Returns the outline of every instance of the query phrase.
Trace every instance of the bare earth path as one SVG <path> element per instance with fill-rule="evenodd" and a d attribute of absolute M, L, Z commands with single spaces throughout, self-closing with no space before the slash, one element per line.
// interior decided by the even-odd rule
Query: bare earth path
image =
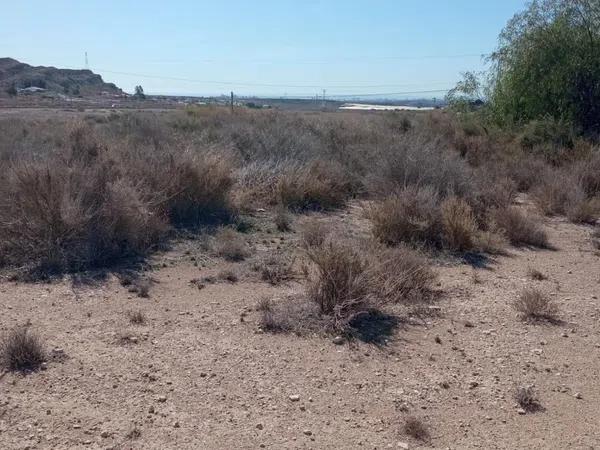
<path fill-rule="evenodd" d="M 96 284 L 75 285 L 68 280 L 45 285 L 0 281 L 0 326 L 3 331 L 29 320 L 50 349 L 62 348 L 68 359 L 48 362 L 48 369 L 26 376 L 9 373 L 0 377 L 0 448 L 139 448 L 166 449 L 300 448 L 304 449 L 475 448 L 591 449 L 600 447 L 600 258 L 593 252 L 588 229 L 551 218 L 546 226 L 556 251 L 516 250 L 476 271 L 466 264 L 438 267 L 444 298 L 439 302 L 442 316 L 410 321 L 398 328 L 387 346 L 380 347 L 364 344 L 336 346 L 327 338 L 261 334 L 254 309 L 260 298 L 302 289 L 300 284 L 272 287 L 248 276 L 236 284 L 218 283 L 199 290 L 188 281 L 216 272 L 226 266 L 221 260 L 207 260 L 207 268 L 195 267 L 190 258 L 196 254 L 175 251 L 156 258 L 166 266 L 151 272 L 156 282 L 148 300 L 134 296 L 113 277 Z M 520 322 L 510 305 L 523 287 L 533 284 L 552 294 L 561 308 L 562 325 L 530 325 Z M 518 385 L 534 385 L 545 411 L 520 416 L 513 395 Z M 431 440 L 423 444 L 402 434 L 402 421 L 409 413 L 423 419 L 431 429 Z M 148 317 L 145 326 L 130 325 L 127 312 L 140 309 Z M 530 266 L 549 276 L 547 281 L 531 281 L 526 273 Z M 266 246 L 285 245 L 275 233 Z"/>

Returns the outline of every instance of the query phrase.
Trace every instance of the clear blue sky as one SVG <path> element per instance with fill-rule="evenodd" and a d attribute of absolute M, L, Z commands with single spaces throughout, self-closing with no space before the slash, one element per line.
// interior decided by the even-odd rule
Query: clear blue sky
<path fill-rule="evenodd" d="M 67 1 L 28 0 L 7 2 L 2 9 L 2 25 L 0 29 L 0 56 L 9 56 L 33 65 L 49 65 L 68 68 L 83 68 L 84 52 L 88 51 L 90 68 L 129 92 L 139 83 L 150 93 L 193 94 L 222 94 L 232 90 L 241 95 L 313 95 L 325 88 L 328 94 L 391 93 L 449 88 L 458 79 L 461 71 L 484 67 L 479 55 L 494 50 L 498 34 L 509 18 L 524 7 L 526 0 L 232 0 L 210 1 L 188 0 L 156 1 L 101 0 Z"/>

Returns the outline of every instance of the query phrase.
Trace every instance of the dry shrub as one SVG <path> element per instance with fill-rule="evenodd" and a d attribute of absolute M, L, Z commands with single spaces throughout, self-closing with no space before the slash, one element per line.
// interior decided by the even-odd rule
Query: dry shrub
<path fill-rule="evenodd" d="M 444 200 L 441 205 L 441 211 L 443 228 L 444 242 L 450 249 L 463 252 L 472 250 L 475 246 L 475 240 L 478 230 L 472 210 L 467 202 L 455 196 L 451 196 Z"/>
<path fill-rule="evenodd" d="M 369 294 L 369 277 L 367 271 L 367 262 L 355 249 L 345 244 L 334 243 L 330 241 L 319 247 L 310 248 L 307 252 L 310 260 L 313 264 L 315 269 L 315 274 L 310 280 L 308 288 L 308 295 L 319 307 L 320 314 L 331 317 L 334 328 L 343 329 L 356 315 L 364 312 L 373 307 L 373 299 Z"/>
<path fill-rule="evenodd" d="M 579 184 L 588 196 L 592 197 L 600 195 L 600 150 L 597 148 L 591 157 L 578 162 L 574 166 L 572 170 L 575 178 L 577 179 Z"/>
<path fill-rule="evenodd" d="M 438 204 L 438 196 L 433 190 L 426 188 L 409 187 L 404 189 L 380 202 L 370 207 L 367 211 L 367 216 L 371 221 L 373 225 L 372 233 L 380 242 L 390 245 L 394 245 L 404 242 L 404 243 L 436 245 L 440 245 L 442 227 Z"/>
<path fill-rule="evenodd" d="M 242 234 L 230 228 L 223 228 L 215 234 L 214 245 L 214 250 L 217 255 L 222 257 L 227 260 L 235 262 L 242 261 L 248 257 L 250 253 L 248 247 Z"/>
<path fill-rule="evenodd" d="M 276 333 L 293 332 L 299 335 L 302 335 L 308 332 L 321 332 L 331 325 L 321 317 L 319 313 L 318 306 L 313 302 L 303 296 L 289 296 L 276 302 L 266 298 L 261 300 L 256 308 L 259 313 L 259 327 L 265 331 Z"/>
<path fill-rule="evenodd" d="M 396 137 L 391 144 L 379 149 L 368 163 L 370 172 L 367 176 L 367 185 L 371 193 L 385 195 L 412 186 L 427 187 L 443 196 L 449 195 L 453 193 L 462 197 L 468 197 L 474 191 L 472 170 L 468 166 L 460 157 L 450 150 L 449 143 L 433 137 L 431 133 L 414 131 Z"/>
<path fill-rule="evenodd" d="M 558 310 L 557 305 L 543 292 L 535 288 L 526 288 L 521 293 L 518 299 L 513 304 L 513 306 L 521 316 L 522 319 L 528 321 L 548 321 L 553 322 L 557 320 Z"/>
<path fill-rule="evenodd" d="M 301 245 L 305 248 L 317 247 L 322 245 L 325 241 L 329 234 L 329 227 L 323 222 L 313 218 L 304 221 L 301 225 Z"/>
<path fill-rule="evenodd" d="M 281 232 L 286 232 L 291 230 L 291 222 L 290 215 L 288 209 L 280 205 L 275 210 L 274 220 L 277 230 Z"/>
<path fill-rule="evenodd" d="M 0 353 L 2 364 L 7 370 L 16 371 L 32 371 L 37 370 L 46 359 L 46 353 L 40 339 L 36 334 L 29 332 L 28 327 L 17 327 L 8 333 L 3 339 L 0 348 Z"/>
<path fill-rule="evenodd" d="M 339 331 L 347 329 L 352 321 L 359 316 L 378 310 L 382 305 L 391 303 L 410 305 L 419 305 L 431 300 L 431 286 L 436 277 L 423 257 L 415 251 L 402 246 L 394 249 L 382 249 L 378 247 L 371 253 L 366 254 L 348 243 L 327 240 L 322 246 L 308 248 L 307 253 L 313 269 L 309 274 L 308 296 L 318 307 L 319 314 L 329 323 L 329 328 Z"/>
<path fill-rule="evenodd" d="M 218 157 L 209 153 L 193 155 L 189 152 L 158 151 L 151 149 L 140 150 L 104 144 L 89 128 L 76 128 L 70 132 L 64 147 L 35 158 L 24 155 L 4 167 L 3 181 L 0 187 L 0 249 L 9 264 L 34 264 L 45 270 L 76 270 L 109 264 L 116 259 L 134 255 L 143 255 L 157 246 L 166 237 L 170 228 L 184 226 L 195 227 L 206 221 L 224 220 L 230 215 L 227 197 L 232 183 L 230 164 L 225 156 Z"/>
<path fill-rule="evenodd" d="M 543 178 L 540 183 L 532 189 L 532 196 L 536 203 L 544 214 L 549 215 L 559 214 L 564 215 L 572 208 L 585 201 L 586 197 L 585 193 L 574 177 L 566 175 L 558 170 L 547 172 L 549 173 Z"/>
<path fill-rule="evenodd" d="M 594 224 L 600 216 L 600 197 L 596 197 L 592 198 L 587 198 L 569 206 L 566 211 L 566 215 L 571 222 L 578 223 Z"/>
<path fill-rule="evenodd" d="M 486 230 L 481 230 L 476 234 L 475 246 L 477 250 L 492 255 L 497 255 L 504 254 L 505 250 L 508 245 L 508 241 L 505 235 L 501 230 L 493 229 Z"/>
<path fill-rule="evenodd" d="M 436 278 L 435 274 L 424 257 L 416 251 L 404 246 L 400 246 L 393 249 L 385 249 L 372 255 L 369 273 L 369 283 L 373 291 L 381 301 L 388 303 L 418 304 L 428 301 L 431 297 L 432 285 Z"/>
<path fill-rule="evenodd" d="M 515 399 L 517 403 L 521 408 L 527 412 L 534 412 L 539 411 L 542 407 L 538 397 L 534 390 L 532 386 L 527 386 L 525 387 L 521 386 L 516 389 L 515 395 Z"/>
<path fill-rule="evenodd" d="M 131 312 L 128 313 L 129 318 L 129 322 L 136 325 L 142 325 L 146 323 L 146 318 L 143 312 L 139 310 Z"/>
<path fill-rule="evenodd" d="M 542 281 L 547 279 L 548 277 L 540 271 L 536 269 L 530 267 L 527 272 L 529 277 L 534 280 L 537 281 Z"/>
<path fill-rule="evenodd" d="M 293 268 L 295 260 L 293 257 L 282 252 L 275 252 L 277 253 L 272 253 L 262 258 L 254 265 L 254 269 L 259 273 L 262 280 L 272 285 L 277 285 L 281 283 L 295 278 L 294 270 Z"/>
<path fill-rule="evenodd" d="M 218 273 L 217 275 L 217 279 L 231 283 L 236 283 L 239 281 L 239 277 L 237 273 L 233 270 L 227 269 L 228 270 L 223 270 Z"/>
<path fill-rule="evenodd" d="M 541 248 L 545 248 L 549 247 L 547 235 L 543 229 L 538 219 L 522 211 L 516 207 L 510 207 L 508 208 L 492 210 L 492 219 L 499 230 L 501 230 L 513 245 L 529 245 Z"/>
<path fill-rule="evenodd" d="M 290 209 L 299 211 L 306 210 L 326 210 L 341 207 L 352 194 L 354 190 L 353 185 L 346 171 L 340 164 L 317 160 L 309 164 L 282 174 L 277 186 L 277 193 L 280 203 Z"/>
<path fill-rule="evenodd" d="M 414 416 L 408 416 L 405 420 L 403 428 L 404 433 L 409 436 L 413 438 L 421 441 L 425 441 L 429 439 L 430 435 L 428 428 L 422 419 L 418 418 Z"/>

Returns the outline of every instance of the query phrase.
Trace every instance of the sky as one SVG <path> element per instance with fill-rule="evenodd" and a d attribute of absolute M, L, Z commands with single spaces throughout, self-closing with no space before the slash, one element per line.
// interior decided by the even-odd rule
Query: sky
<path fill-rule="evenodd" d="M 30 64 L 79 69 L 85 67 L 85 52 L 88 52 L 89 68 L 130 93 L 139 84 L 149 94 L 214 95 L 225 94 L 271 96 L 320 96 L 325 88 L 327 97 L 362 95 L 397 97 L 443 97 L 445 89 L 451 88 L 465 70 L 483 70 L 485 63 L 481 56 L 494 50 L 499 32 L 510 18 L 525 7 L 526 0 L 223 0 L 217 1 L 183 0 L 160 1 L 96 0 L 75 1 L 57 0 L 6 1 L 0 31 L 0 57 L 11 57 Z"/>

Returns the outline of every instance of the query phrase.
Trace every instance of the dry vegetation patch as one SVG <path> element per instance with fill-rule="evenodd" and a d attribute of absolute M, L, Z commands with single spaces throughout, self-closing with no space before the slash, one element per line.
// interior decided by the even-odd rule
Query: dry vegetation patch
<path fill-rule="evenodd" d="M 26 327 L 16 327 L 4 336 L 0 345 L 0 353 L 2 364 L 7 370 L 24 372 L 37 370 L 46 360 L 47 356 L 41 340 L 38 335 L 32 332 Z"/>
<path fill-rule="evenodd" d="M 520 315 L 523 320 L 535 322 L 541 321 L 556 322 L 558 319 L 558 314 L 559 310 L 557 305 L 550 299 L 548 295 L 536 288 L 525 288 L 521 293 L 518 298 L 513 304 L 513 306 Z"/>

